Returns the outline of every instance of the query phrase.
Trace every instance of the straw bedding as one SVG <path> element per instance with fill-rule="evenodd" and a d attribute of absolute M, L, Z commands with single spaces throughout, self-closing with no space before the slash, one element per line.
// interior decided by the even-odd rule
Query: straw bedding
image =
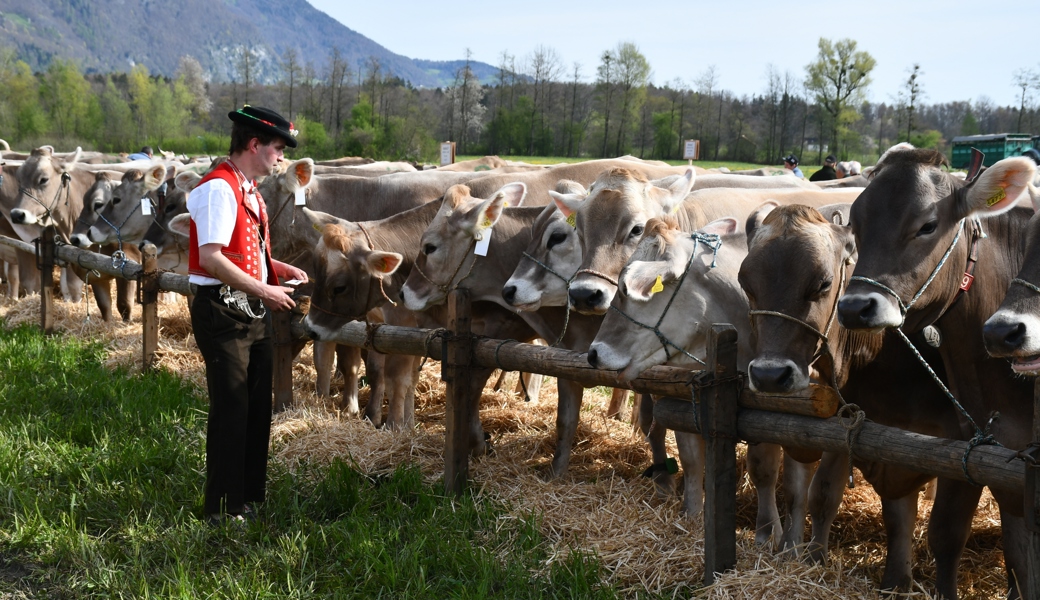
<path fill-rule="evenodd" d="M 549 545 L 545 570 L 574 550 L 596 553 L 608 579 L 631 597 L 649 592 L 677 597 L 728 598 L 880 598 L 876 588 L 884 567 L 884 536 L 880 502 L 870 487 L 857 475 L 857 486 L 847 492 L 833 528 L 828 565 L 813 565 L 757 548 L 754 543 L 755 493 L 745 475 L 738 491 L 738 568 L 719 577 L 715 585 L 704 589 L 702 519 L 682 516 L 679 498 L 658 499 L 650 480 L 638 476 L 651 460 L 646 446 L 628 423 L 604 417 L 610 393 L 602 388 L 587 390 L 568 476 L 551 482 L 545 479 L 555 440 L 556 387 L 547 381 L 538 399 L 526 404 L 520 395 L 486 388 L 481 403 L 482 422 L 490 435 L 494 453 L 471 462 L 470 472 L 477 496 L 503 502 L 511 508 L 504 520 L 535 513 Z M 308 347 L 294 362 L 295 406 L 274 418 L 272 459 L 291 467 L 343 459 L 370 474 L 387 473 L 403 462 L 418 464 L 430 483 L 442 476 L 445 400 L 437 362 L 426 363 L 416 395 L 416 427 L 407 433 L 379 430 L 341 412 L 334 401 L 315 397 L 312 358 Z M 997 506 L 987 491 L 979 508 L 961 567 L 961 595 L 965 598 L 1001 598 L 1005 580 L 1000 544 L 1000 524 Z M 108 364 L 141 368 L 140 307 L 129 324 L 101 322 L 95 304 L 76 304 L 56 302 L 56 326 L 69 335 L 102 339 L 108 350 Z M 174 371 L 204 390 L 204 371 L 194 343 L 185 299 L 160 305 L 159 367 Z M 920 583 L 908 597 L 926 598 L 935 573 L 926 546 L 926 524 L 932 503 L 922 499 L 915 536 L 914 578 Z M 0 301 L 0 316 L 11 326 L 24 322 L 39 323 L 39 297 Z M 338 399 L 342 380 L 334 380 L 333 396 Z M 368 400 L 366 388 L 360 392 L 362 405 Z M 678 455 L 669 435 L 670 455 Z"/>

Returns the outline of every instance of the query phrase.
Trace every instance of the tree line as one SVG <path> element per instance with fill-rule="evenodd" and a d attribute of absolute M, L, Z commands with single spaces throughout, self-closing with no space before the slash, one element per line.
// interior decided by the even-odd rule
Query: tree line
<path fill-rule="evenodd" d="M 324 66 L 302 61 L 291 47 L 280 57 L 283 76 L 279 84 L 263 85 L 255 80 L 257 56 L 247 47 L 232 58 L 236 79 L 226 83 L 209 83 L 197 60 L 185 55 L 173 77 L 153 75 L 140 63 L 126 73 L 83 74 L 74 62 L 55 58 L 44 71 L 34 72 L 9 49 L 0 50 L 0 137 L 21 148 L 47 143 L 117 152 L 132 151 L 147 144 L 178 152 L 219 154 L 225 152 L 230 122 L 223 115 L 244 103 L 269 106 L 287 115 L 301 132 L 298 154 L 320 158 L 348 155 L 419 162 L 435 160 L 439 141 L 455 141 L 459 155 L 606 157 L 630 154 L 649 159 L 682 160 L 684 139 L 700 139 L 700 159 L 776 164 L 782 156 L 793 152 L 806 164 L 820 163 L 826 154 L 869 162 L 892 144 L 903 141 L 948 152 L 953 137 L 983 133 L 1035 131 L 1040 119 L 1032 94 L 1040 89 L 1040 72 L 1019 70 L 1011 83 L 1021 90 L 1019 106 L 998 106 L 982 95 L 974 100 L 926 104 L 926 73 L 916 64 L 908 65 L 905 83 L 884 102 L 866 101 L 876 60 L 851 40 L 819 39 L 817 54 L 800 74 L 765 66 L 761 92 L 741 97 L 721 88 L 719 69 L 709 64 L 689 79 L 678 78 L 660 85 L 651 82 L 651 65 L 635 44 L 625 41 L 603 52 L 589 82 L 583 64 L 566 64 L 554 49 L 541 45 L 524 58 L 502 52 L 494 81 L 480 82 L 470 67 L 470 52 L 450 87 L 419 89 L 386 71 L 374 57 L 363 65 L 352 65 L 333 47 Z"/>

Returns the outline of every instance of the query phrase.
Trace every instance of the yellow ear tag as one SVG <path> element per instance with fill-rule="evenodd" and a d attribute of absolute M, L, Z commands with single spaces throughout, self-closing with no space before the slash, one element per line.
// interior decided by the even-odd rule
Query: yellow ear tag
<path fill-rule="evenodd" d="M 576 213 L 571 213 L 570 215 L 566 217 L 566 221 L 572 228 L 576 228 Z"/>
<path fill-rule="evenodd" d="M 492 223 L 489 217 L 485 215 L 483 220 L 481 224 L 481 229 L 485 229 L 491 227 Z"/>
<path fill-rule="evenodd" d="M 652 296 L 652 294 L 660 292 L 664 290 L 664 287 L 662 281 L 662 275 L 658 275 L 655 282 L 650 291 Z"/>
<path fill-rule="evenodd" d="M 681 205 L 681 203 L 676 203 L 669 212 L 669 214 L 675 214 L 679 209 Z"/>
<path fill-rule="evenodd" d="M 322 227 L 320 224 L 316 223 L 315 223 L 311 226 L 317 231 L 322 231 Z"/>
<path fill-rule="evenodd" d="M 1000 188 L 998 192 L 993 196 L 989 198 L 986 202 L 987 207 L 991 207 L 1007 198 L 1005 188 Z"/>

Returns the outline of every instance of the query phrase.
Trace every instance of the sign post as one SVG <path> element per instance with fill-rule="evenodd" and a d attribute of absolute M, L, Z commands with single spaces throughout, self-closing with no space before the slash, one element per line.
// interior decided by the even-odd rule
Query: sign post
<path fill-rule="evenodd" d="M 699 140 L 684 140 L 684 147 L 683 158 L 689 160 L 689 163 L 692 167 L 692 160 L 699 160 L 699 151 L 700 147 Z"/>
<path fill-rule="evenodd" d="M 443 166 L 449 165 L 455 163 L 455 142 L 444 142 L 440 144 L 440 165 Z"/>

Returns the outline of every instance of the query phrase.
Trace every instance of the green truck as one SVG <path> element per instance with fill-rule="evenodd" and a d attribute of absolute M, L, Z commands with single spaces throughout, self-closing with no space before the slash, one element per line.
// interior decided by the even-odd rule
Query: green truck
<path fill-rule="evenodd" d="M 967 168 L 970 159 L 971 147 L 976 148 L 985 154 L 984 165 L 988 167 L 1005 158 L 1015 156 L 1019 156 L 1026 150 L 1037 146 L 1040 141 L 1040 136 L 1036 136 L 1026 133 L 1003 133 L 999 134 L 992 134 L 954 137 L 952 141 L 951 164 L 953 168 Z"/>

